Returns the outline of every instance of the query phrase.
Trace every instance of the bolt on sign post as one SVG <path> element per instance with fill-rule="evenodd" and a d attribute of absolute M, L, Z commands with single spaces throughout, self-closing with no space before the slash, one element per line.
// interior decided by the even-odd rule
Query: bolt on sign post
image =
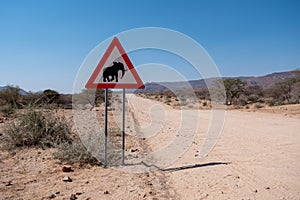
<path fill-rule="evenodd" d="M 105 88 L 105 107 L 104 138 L 104 166 L 107 166 L 107 135 L 108 137 L 107 128 L 107 117 L 108 95 L 108 88 L 115 89 L 123 89 L 122 102 L 122 165 L 126 164 L 124 163 L 125 146 L 125 88 L 136 89 L 143 88 L 145 87 L 134 67 L 121 44 L 117 37 L 114 37 L 94 71 L 85 86 L 87 88 L 94 89 L 101 88 Z"/>

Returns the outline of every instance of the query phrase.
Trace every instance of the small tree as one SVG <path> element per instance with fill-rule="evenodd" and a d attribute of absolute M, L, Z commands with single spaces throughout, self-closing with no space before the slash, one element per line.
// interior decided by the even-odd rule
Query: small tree
<path fill-rule="evenodd" d="M 60 95 L 57 91 L 49 89 L 47 89 L 43 91 L 44 100 L 46 104 L 56 103 L 60 96 Z"/>
<path fill-rule="evenodd" d="M 0 98 L 2 103 L 4 104 L 8 104 L 16 108 L 18 107 L 18 102 L 20 98 L 20 89 L 17 85 L 16 87 L 9 85 L 10 86 L 6 86 L 4 90 L 0 91 Z"/>
<path fill-rule="evenodd" d="M 294 70 L 293 72 L 295 76 L 294 81 L 295 83 L 292 85 L 290 93 L 290 98 L 292 99 L 290 99 L 292 103 L 300 103 L 300 70 L 298 69 L 299 70 Z"/>
<path fill-rule="evenodd" d="M 33 92 L 29 91 L 31 92 L 27 92 L 27 94 L 22 96 L 21 101 L 22 106 L 24 107 L 28 105 L 31 106 L 38 106 L 43 103 L 44 97 L 42 93 L 37 93 Z"/>
<path fill-rule="evenodd" d="M 223 79 L 224 88 L 225 86 L 226 96 L 226 103 L 230 105 L 231 105 L 233 100 L 238 98 L 240 95 L 240 94 L 244 92 L 246 83 L 237 78 L 238 79 L 228 78 L 224 80 Z"/>
<path fill-rule="evenodd" d="M 246 96 L 255 95 L 259 97 L 262 97 L 264 94 L 264 89 L 263 91 L 262 86 L 258 85 L 251 85 L 246 87 L 244 92 Z"/>
<path fill-rule="evenodd" d="M 272 90 L 271 94 L 273 98 L 278 99 L 280 100 L 289 102 L 289 101 L 291 97 L 291 93 L 293 85 L 298 81 L 294 78 L 287 78 L 280 82 L 276 83 Z"/>

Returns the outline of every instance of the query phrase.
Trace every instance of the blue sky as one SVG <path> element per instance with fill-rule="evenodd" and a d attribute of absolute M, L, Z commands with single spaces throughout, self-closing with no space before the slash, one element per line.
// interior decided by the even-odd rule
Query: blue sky
<path fill-rule="evenodd" d="M 28 0 L 24 1 L 2 0 L 0 4 L 0 86 L 11 84 L 18 85 L 26 90 L 37 91 L 49 88 L 68 93 L 72 91 L 74 79 L 81 64 L 90 51 L 102 41 L 118 33 L 129 29 L 149 26 L 169 28 L 186 34 L 202 45 L 214 60 L 223 76 L 236 76 L 261 75 L 279 71 L 285 71 L 299 68 L 300 64 L 300 1 L 283 0 L 279 1 L 275 0 L 266 1 L 248 0 L 220 0 L 176 1 L 172 0 L 130 1 L 95 1 L 89 0 L 85 1 L 65 0 Z M 197 79 L 188 69 L 185 73 L 188 79 Z M 179 70 L 183 70 L 179 66 L 173 66 Z M 154 56 L 151 52 L 149 55 Z M 131 61 L 135 64 L 135 60 Z"/>

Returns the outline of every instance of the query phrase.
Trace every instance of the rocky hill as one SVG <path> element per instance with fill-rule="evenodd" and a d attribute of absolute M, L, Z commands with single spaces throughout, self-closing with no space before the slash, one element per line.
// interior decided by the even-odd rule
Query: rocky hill
<path fill-rule="evenodd" d="M 218 79 L 219 78 L 209 78 L 207 79 L 193 80 L 186 82 L 170 82 L 146 83 L 145 85 L 145 89 L 139 90 L 139 92 L 153 92 L 164 91 L 168 89 L 166 88 L 170 88 L 174 90 L 178 90 L 183 89 L 189 87 L 191 87 L 195 89 L 206 88 L 208 84 L 209 85 L 214 84 L 212 83 Z M 242 76 L 238 77 L 230 77 L 231 78 L 238 78 L 247 83 L 247 85 L 258 85 L 263 87 L 264 88 L 269 88 L 273 86 L 274 84 L 283 80 L 286 78 L 290 78 L 294 76 L 294 74 L 291 70 L 286 72 L 278 72 L 262 76 L 252 76 L 246 77 Z M 223 77 L 223 79 L 225 79 L 230 78 L 228 77 Z"/>
<path fill-rule="evenodd" d="M 24 95 L 28 94 L 25 90 L 21 89 L 20 90 L 20 95 Z M 4 90 L 9 86 L 5 86 L 1 87 L 0 85 L 0 91 Z"/>

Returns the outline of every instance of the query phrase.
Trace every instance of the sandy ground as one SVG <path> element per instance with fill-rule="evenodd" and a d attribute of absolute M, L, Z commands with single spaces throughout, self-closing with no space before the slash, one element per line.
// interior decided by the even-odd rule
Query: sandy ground
<path fill-rule="evenodd" d="M 199 128 L 196 136 L 188 151 L 183 155 L 179 156 L 177 161 L 166 169 L 164 171 L 171 181 L 170 187 L 176 194 L 179 199 L 300 199 L 300 120 L 298 116 L 299 112 L 289 112 L 294 117 L 288 117 L 287 113 L 271 110 L 270 113 L 278 113 L 280 114 L 259 113 L 253 112 L 249 113 L 237 111 L 231 111 L 227 112 L 224 126 L 221 137 L 212 152 L 204 159 L 198 158 L 198 153 L 210 123 L 211 111 L 204 110 L 200 112 Z M 167 115 L 163 130 L 154 137 L 158 140 L 151 139 L 148 145 L 153 149 L 163 146 L 165 142 L 176 135 L 176 124 L 178 120 L 178 113 L 165 105 L 160 105 L 166 109 Z M 133 96 L 130 96 L 130 104 L 136 116 L 138 122 L 142 126 L 148 123 L 147 117 L 147 113 L 155 113 L 155 105 L 159 103 Z M 285 111 L 290 110 L 294 111 L 296 106 L 291 105 L 287 108 L 279 107 L 276 109 Z M 153 117 L 154 123 L 157 117 Z"/>
<path fill-rule="evenodd" d="M 211 117 L 211 110 L 205 110 L 195 111 L 191 110 L 186 114 L 188 127 L 193 125 L 195 120 L 195 113 L 199 113 L 198 126 L 193 138 L 186 138 L 186 141 L 191 142 L 184 154 L 176 153 L 177 158 L 160 169 L 143 173 L 121 172 L 131 166 L 105 168 L 100 167 L 80 168 L 74 166 L 74 172 L 66 173 L 61 171 L 62 163 L 52 158 L 52 153 L 55 149 L 42 150 L 38 149 L 27 149 L 20 151 L 12 157 L 5 152 L 0 153 L 0 199 L 47 199 L 51 196 L 55 199 L 69 199 L 72 193 L 79 199 L 273 199 L 300 199 L 300 118 L 296 115 L 289 116 L 284 113 L 275 114 L 271 113 L 231 111 L 227 112 L 223 129 L 217 144 L 211 153 L 206 158 L 199 158 L 199 151 L 209 128 Z M 192 130 L 186 128 L 182 132 L 178 132 L 182 118 L 179 111 L 156 101 L 141 98 L 131 95 L 127 95 L 128 100 L 126 120 L 126 132 L 143 139 L 135 144 L 139 150 L 136 157 L 151 164 L 151 152 L 162 152 L 167 151 L 171 141 L 189 136 L 188 132 Z M 63 176 L 69 176 L 74 180 L 71 182 L 62 182 Z M 152 161 L 157 165 L 164 161 L 154 156 Z M 128 158 L 131 153 L 129 145 L 126 154 Z"/>

